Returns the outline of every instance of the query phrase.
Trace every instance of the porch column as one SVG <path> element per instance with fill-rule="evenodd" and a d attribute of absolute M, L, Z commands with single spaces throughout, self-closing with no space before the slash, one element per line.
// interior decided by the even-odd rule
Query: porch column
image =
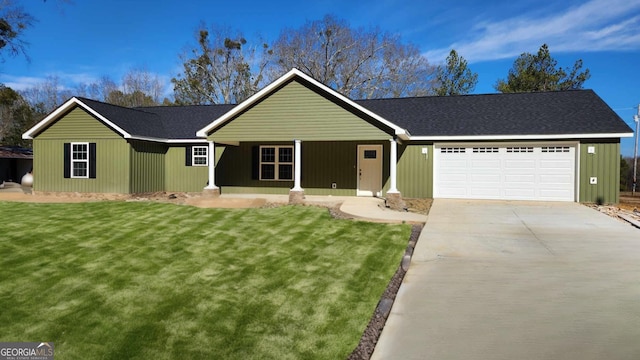
<path fill-rule="evenodd" d="M 301 187 L 301 140 L 294 140 L 295 145 L 294 150 L 294 187 L 290 190 L 295 191 L 304 191 Z"/>
<path fill-rule="evenodd" d="M 390 140 L 390 173 L 389 184 L 390 182 L 389 190 L 387 191 L 385 200 L 386 206 L 394 210 L 405 211 L 406 209 L 406 205 L 402 198 L 401 194 L 397 188 L 397 142 L 395 138 Z"/>
<path fill-rule="evenodd" d="M 293 188 L 289 191 L 289 204 L 300 204 L 304 202 L 304 191 L 301 186 L 301 140 L 294 140 L 294 184 Z"/>
<path fill-rule="evenodd" d="M 396 181 L 397 173 L 397 141 L 394 139 L 390 139 L 390 185 L 389 189 L 386 193 L 398 193 L 397 185 Z"/>
<path fill-rule="evenodd" d="M 208 141 L 208 185 L 205 187 L 203 192 L 205 196 L 216 197 L 220 195 L 220 190 L 215 184 L 215 145 L 214 141 Z"/>

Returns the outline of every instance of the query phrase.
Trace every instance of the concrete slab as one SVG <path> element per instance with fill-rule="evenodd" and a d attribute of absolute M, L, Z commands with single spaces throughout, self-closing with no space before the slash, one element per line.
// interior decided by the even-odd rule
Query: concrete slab
<path fill-rule="evenodd" d="M 543 203 L 449 200 L 436 199 L 433 205 L 427 222 L 418 242 L 411 265 L 399 292 L 372 359 L 640 359 L 640 230 L 584 206 L 573 203 Z"/>
<path fill-rule="evenodd" d="M 344 200 L 339 210 L 355 217 L 372 221 L 395 223 L 424 223 L 427 219 L 427 215 L 420 214 L 403 211 L 397 211 L 389 209 L 384 206 L 384 200 L 379 198 L 369 197 L 349 197 Z"/>

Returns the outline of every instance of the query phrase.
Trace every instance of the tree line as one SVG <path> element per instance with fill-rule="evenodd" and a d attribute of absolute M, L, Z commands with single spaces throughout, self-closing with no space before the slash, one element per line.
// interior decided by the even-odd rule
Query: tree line
<path fill-rule="evenodd" d="M 478 74 L 473 72 L 464 58 L 452 49 L 444 64 L 436 66 L 430 63 L 414 44 L 403 42 L 399 36 L 376 28 L 352 28 L 347 22 L 328 14 L 323 19 L 308 22 L 296 29 L 284 28 L 277 39 L 270 43 L 263 41 L 248 41 L 242 33 L 225 27 L 201 25 L 195 36 L 195 43 L 179 56 L 182 63 L 182 71 L 171 79 L 173 98 L 164 97 L 165 84 L 160 77 L 144 68 L 132 68 L 118 82 L 105 75 L 95 82 L 79 84 L 74 88 L 65 88 L 58 77 L 52 76 L 26 90 L 18 91 L 0 84 L 0 144 L 29 146 L 19 135 L 72 96 L 81 96 L 121 106 L 132 107 L 144 106 L 239 103 L 294 67 L 349 98 L 356 99 L 425 96 L 444 96 L 468 94 L 474 90 L 478 80 Z M 545 43 L 536 54 L 524 53 L 517 58 L 505 79 L 498 79 L 494 87 L 499 92 L 555 91 L 580 88 L 590 76 L 588 69 L 582 71 L 582 61 L 578 60 L 569 71 L 563 69 L 551 55 Z M 25 53 L 25 44 L 21 40 L 21 30 L 32 25 L 33 19 L 27 13 L 20 16 L 21 8 L 8 1 L 0 10 L 0 56 Z"/>

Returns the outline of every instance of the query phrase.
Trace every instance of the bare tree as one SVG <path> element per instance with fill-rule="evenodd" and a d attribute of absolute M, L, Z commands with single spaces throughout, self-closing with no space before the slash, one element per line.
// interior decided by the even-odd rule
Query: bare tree
<path fill-rule="evenodd" d="M 102 101 L 107 101 L 108 95 L 114 91 L 119 90 L 117 85 L 109 76 L 103 75 L 98 81 L 90 83 L 82 83 L 77 85 L 74 90 L 75 95 L 92 99 Z"/>
<path fill-rule="evenodd" d="M 358 99 L 426 95 L 432 93 L 435 69 L 420 52 L 416 46 L 402 43 L 399 36 L 381 32 L 378 28 L 367 30 L 360 28 L 351 28 L 345 21 L 337 19 L 333 16 L 327 14 L 322 20 L 310 22 L 298 29 L 284 29 L 273 45 L 273 68 L 270 74 L 273 78 L 295 67 L 326 85 L 351 98 Z"/>
<path fill-rule="evenodd" d="M 144 100 L 144 97 L 150 98 L 156 105 L 161 102 L 164 89 L 164 84 L 158 75 L 150 72 L 145 68 L 133 68 L 124 75 L 122 81 L 122 92 L 125 94 L 138 94 L 139 100 L 139 104 L 133 106 L 143 106 L 143 102 L 147 104 L 148 100 Z M 139 95 L 145 95 L 141 98 Z"/>
<path fill-rule="evenodd" d="M 264 44 L 259 47 L 248 46 L 246 40 L 242 34 L 223 27 L 213 27 L 209 31 L 202 25 L 197 35 L 198 45 L 181 56 L 183 63 L 183 72 L 171 80 L 174 86 L 174 94 L 177 104 L 204 104 L 237 103 L 254 94 L 263 81 L 263 72 L 267 64 L 269 51 L 268 46 Z M 256 59 L 257 50 L 262 50 L 261 59 Z"/>
<path fill-rule="evenodd" d="M 0 50 L 4 50 L 0 54 L 2 60 L 4 60 L 3 52 L 7 51 L 11 57 L 21 54 L 26 55 L 25 49 L 28 44 L 22 39 L 23 32 L 31 26 L 35 20 L 31 15 L 25 12 L 22 6 L 17 5 L 14 0 L 0 0 Z"/>
<path fill-rule="evenodd" d="M 53 75 L 45 78 L 42 82 L 19 92 L 37 113 L 45 114 L 50 112 L 74 95 L 72 90 L 67 89 L 61 84 L 59 76 Z"/>

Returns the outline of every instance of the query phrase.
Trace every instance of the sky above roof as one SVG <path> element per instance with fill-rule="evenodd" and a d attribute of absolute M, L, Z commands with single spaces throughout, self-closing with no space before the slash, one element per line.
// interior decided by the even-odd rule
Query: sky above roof
<path fill-rule="evenodd" d="M 31 0 L 23 2 L 24 9 L 38 20 L 25 34 L 30 62 L 23 57 L 7 58 L 0 66 L 0 82 L 17 90 L 23 89 L 43 81 L 48 76 L 59 76 L 63 86 L 71 88 L 77 84 L 96 81 L 105 74 L 118 81 L 131 68 L 145 68 L 161 77 L 171 93 L 170 79 L 181 71 L 180 54 L 190 45 L 195 44 L 195 31 L 201 23 L 227 26 L 240 31 L 249 39 L 261 38 L 269 42 L 274 40 L 283 29 L 299 27 L 308 21 L 321 19 L 325 14 L 333 14 L 356 27 L 376 26 L 385 31 L 400 35 L 403 41 L 415 44 L 433 64 L 441 63 L 452 47 L 469 62 L 471 70 L 479 74 L 479 82 L 474 93 L 495 93 L 494 84 L 499 78 L 505 78 L 515 59 L 523 52 L 535 53 L 543 43 L 547 43 L 552 54 L 562 67 L 571 67 L 577 59 L 582 59 L 593 76 L 584 85 L 593 90 L 634 129 L 633 115 L 637 113 L 640 98 L 640 0 L 607 0 L 542 2 L 535 0 L 459 0 L 454 2 L 436 1 L 366 1 L 322 0 L 305 2 L 282 0 L 262 1 L 246 0 L 241 3 L 203 0 L 136 0 L 76 0 L 72 2 Z M 626 157 L 633 154 L 634 138 L 622 139 L 621 151 Z"/>

